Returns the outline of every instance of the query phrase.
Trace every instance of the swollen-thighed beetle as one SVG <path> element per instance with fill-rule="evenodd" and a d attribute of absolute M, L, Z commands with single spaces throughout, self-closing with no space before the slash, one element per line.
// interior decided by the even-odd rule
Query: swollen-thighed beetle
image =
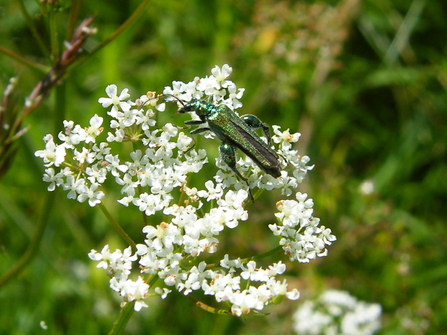
<path fill-rule="evenodd" d="M 197 128 L 190 133 L 197 134 L 207 131 L 213 132 L 222 142 L 219 148 L 220 155 L 223 160 L 239 178 L 247 182 L 247 179 L 236 169 L 236 163 L 235 148 L 239 149 L 254 161 L 262 170 L 276 178 L 281 175 L 281 166 L 278 154 L 272 149 L 270 144 L 271 140 L 269 126 L 264 123 L 254 115 L 248 115 L 239 116 L 226 105 L 214 105 L 203 100 L 193 99 L 188 103 L 184 105 L 177 97 L 172 96 L 184 106 L 178 110 L 178 113 L 194 112 L 199 116 L 200 120 L 189 120 L 184 123 L 190 126 L 194 125 L 198 126 L 207 123 L 208 127 Z M 267 138 L 268 144 L 254 131 L 261 128 Z"/>

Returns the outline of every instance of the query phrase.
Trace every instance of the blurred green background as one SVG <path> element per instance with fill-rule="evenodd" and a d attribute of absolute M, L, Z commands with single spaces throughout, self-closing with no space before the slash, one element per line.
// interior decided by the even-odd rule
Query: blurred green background
<path fill-rule="evenodd" d="M 108 279 L 87 257 L 88 252 L 109 243 L 112 249 L 125 246 L 97 209 L 67 199 L 61 190 L 53 199 L 42 179 L 43 166 L 32 153 L 43 147 L 42 137 L 48 133 L 56 134 L 61 128 L 61 119 L 67 119 L 86 125 L 93 114 L 106 115 L 97 101 L 108 84 L 115 83 L 121 89 L 128 86 L 134 98 L 148 91 L 160 91 L 174 80 L 189 82 L 195 77 L 208 75 L 212 67 L 229 63 L 233 68 L 232 81 L 246 89 L 241 112 L 255 114 L 265 121 L 303 134 L 297 146 L 302 155 L 309 155 L 315 167 L 299 190 L 315 200 L 314 213 L 338 238 L 325 258 L 306 264 L 288 264 L 288 280 L 300 290 L 304 300 L 327 288 L 346 290 L 361 300 L 380 303 L 383 307 L 382 334 L 443 334 L 447 328 L 447 249 L 445 221 L 447 196 L 447 43 L 447 3 L 443 0 L 244 1 L 230 0 L 157 0 L 149 2 L 130 27 L 99 51 L 89 55 L 136 11 L 141 1 L 58 1 L 54 4 L 36 1 L 0 1 L 0 90 L 4 90 L 10 78 L 19 76 L 17 108 L 22 108 L 24 99 L 46 74 L 8 54 L 7 50 L 33 63 L 52 67 L 61 52 L 72 21 L 77 24 L 91 14 L 98 32 L 84 46 L 84 61 L 75 64 L 43 103 L 25 119 L 24 125 L 30 129 L 17 143 L 17 155 L 0 183 L 0 278 L 16 265 L 29 247 L 39 223 L 49 215 L 42 239 L 21 271 L 0 287 L 0 334 L 80 334 L 107 334 L 119 312 L 119 302 L 108 286 Z M 301 302 L 288 302 L 267 308 L 268 316 L 241 319 L 205 313 L 182 296 L 173 294 L 165 300 L 149 299 L 150 307 L 134 315 L 125 330 L 129 334 L 291 334 L 291 315 Z M 259 200 L 258 209 L 269 211 L 251 217 L 244 227 L 246 235 L 233 243 L 237 248 L 252 239 L 254 250 L 263 250 L 263 238 L 267 238 L 273 204 L 266 199 Z M 117 204 L 115 214 L 135 237 L 140 236 L 141 224 L 133 225 L 126 211 Z M 23 5 L 48 52 L 40 47 L 22 10 Z M 202 145 L 217 153 L 217 141 L 200 141 Z M 49 328 L 45 331 L 38 326 L 42 319 Z M 177 122 L 175 117 L 165 115 L 167 122 Z"/>

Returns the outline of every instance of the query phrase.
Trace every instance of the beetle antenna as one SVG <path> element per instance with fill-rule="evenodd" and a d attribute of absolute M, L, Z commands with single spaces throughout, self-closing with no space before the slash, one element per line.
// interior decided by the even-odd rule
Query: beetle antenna
<path fill-rule="evenodd" d="M 166 97 L 165 100 L 165 101 L 170 102 L 174 100 L 168 98 L 173 98 L 179 102 L 184 108 L 185 105 L 186 104 L 177 97 L 173 95 L 162 95 Z"/>

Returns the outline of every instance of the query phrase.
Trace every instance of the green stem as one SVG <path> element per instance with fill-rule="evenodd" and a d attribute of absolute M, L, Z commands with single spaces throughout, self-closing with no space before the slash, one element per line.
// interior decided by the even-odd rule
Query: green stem
<path fill-rule="evenodd" d="M 226 315 L 231 315 L 231 314 L 228 310 L 218 309 L 215 308 L 205 304 L 206 303 L 201 302 L 189 295 L 185 296 L 190 300 L 194 302 L 196 306 L 197 306 L 202 309 L 213 314 Z"/>
<path fill-rule="evenodd" d="M 48 17 L 48 22 L 50 38 L 51 50 L 51 56 L 53 60 L 53 64 L 55 62 L 54 61 L 59 59 L 60 55 L 60 51 L 58 38 L 59 34 L 57 25 L 56 14 L 52 11 L 50 11 Z"/>
<path fill-rule="evenodd" d="M 37 29 L 32 18 L 30 16 L 26 10 L 25 7 L 23 0 L 19 0 L 18 3 L 21 11 L 30 29 L 33 36 L 36 40 L 42 52 L 50 63 L 51 63 L 51 58 L 50 53 L 46 46 L 46 45 L 39 34 Z"/>
<path fill-rule="evenodd" d="M 73 34 L 76 29 L 76 25 L 79 17 L 80 11 L 80 7 L 81 5 L 80 0 L 71 0 L 69 22 L 65 40 L 70 40 L 73 35 Z"/>
<path fill-rule="evenodd" d="M 132 24 L 141 16 L 144 12 L 145 7 L 149 4 L 149 0 L 144 0 L 126 21 L 116 30 L 107 38 L 101 42 L 98 46 L 89 53 L 78 58 L 76 63 L 69 69 L 72 70 L 77 66 L 83 63 L 88 58 L 92 56 L 112 41 Z"/>
<path fill-rule="evenodd" d="M 32 239 L 27 249 L 21 258 L 11 269 L 0 278 L 0 287 L 20 272 L 25 266 L 29 264 L 30 260 L 36 255 L 44 232 L 47 224 L 49 215 L 53 206 L 54 198 L 56 192 L 49 192 L 46 199 L 43 212 L 38 222 L 36 230 Z M 54 109 L 57 111 L 55 119 L 58 122 L 54 124 L 55 129 L 58 129 L 64 118 L 66 102 L 65 101 L 65 85 L 56 86 L 55 97 L 55 105 Z"/>
<path fill-rule="evenodd" d="M 133 315 L 134 311 L 134 307 L 135 301 L 128 303 L 121 309 L 121 310 L 117 320 L 115 322 L 113 326 L 113 327 L 109 333 L 109 335 L 117 335 L 122 334 L 131 316 Z"/>
<path fill-rule="evenodd" d="M 135 250 L 136 250 L 136 244 L 128 235 L 122 228 L 118 223 L 112 216 L 102 202 L 101 204 L 100 202 L 99 206 L 102 211 L 112 225 L 127 243 Z"/>
<path fill-rule="evenodd" d="M 56 86 L 55 87 L 55 102 L 54 121 L 53 125 L 54 129 L 60 129 L 61 126 L 65 117 L 66 107 L 65 109 L 66 103 L 66 86 L 65 82 L 61 84 Z"/>
<path fill-rule="evenodd" d="M 21 63 L 40 72 L 41 73 L 45 74 L 49 72 L 51 68 L 34 62 L 27 59 L 7 49 L 2 46 L 0 46 L 0 52 L 11 57 L 20 63 Z"/>
<path fill-rule="evenodd" d="M 255 260 L 259 260 L 267 257 L 271 255 L 276 253 L 282 249 L 282 248 L 283 247 L 279 246 L 275 248 L 262 254 L 255 256 L 250 259 Z"/>
<path fill-rule="evenodd" d="M 24 268 L 29 264 L 32 258 L 36 256 L 42 237 L 47 225 L 49 216 L 51 211 L 55 196 L 56 192 L 49 192 L 43 205 L 44 210 L 39 219 L 37 225 L 36 229 L 27 249 L 23 255 L 17 263 L 8 271 L 0 277 L 0 287 L 7 283 L 11 279 L 19 273 Z"/>

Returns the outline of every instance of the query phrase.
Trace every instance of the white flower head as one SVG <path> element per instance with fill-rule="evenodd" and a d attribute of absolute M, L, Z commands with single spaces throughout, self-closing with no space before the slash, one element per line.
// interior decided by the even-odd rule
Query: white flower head
<path fill-rule="evenodd" d="M 367 335 L 371 335 L 380 329 L 381 306 L 378 304 L 371 304 L 358 300 L 347 292 L 334 290 L 328 290 L 322 294 L 314 301 L 307 301 L 300 306 L 296 311 L 294 315 L 294 329 L 296 333 L 302 335 L 323 334 L 328 333 L 344 335 L 354 335 L 358 334 Z"/>
<path fill-rule="evenodd" d="M 314 201 L 296 189 L 312 168 L 309 157 L 300 155 L 293 147 L 301 135 L 274 125 L 272 138 L 266 125 L 247 118 L 237 120 L 249 136 L 252 128 L 259 136 L 251 137 L 276 162 L 279 172 L 272 175 L 265 172 L 267 163 L 245 156 L 228 137 L 214 128 L 212 119 L 205 114 L 191 112 L 191 120 L 186 124 L 204 128 L 192 132 L 205 134 L 205 138 L 213 136 L 231 147 L 228 151 L 222 149 L 224 156 L 210 161 L 205 150 L 191 138 L 189 130 L 179 126 L 175 121 L 158 124 L 158 113 L 175 104 L 189 111 L 194 104 L 203 103 L 203 108 L 214 113 L 227 113 L 233 117 L 240 117 L 231 111 L 242 108 L 242 99 L 245 91 L 229 79 L 233 69 L 227 64 L 213 68 L 210 75 L 187 82 L 174 81 L 163 89 L 163 95 L 152 92 L 141 94 L 133 101 L 127 87 L 120 92 L 115 84 L 106 87 L 106 96 L 97 101 L 106 109 L 107 119 L 96 113 L 85 127 L 66 119 L 56 141 L 51 134 L 44 137 L 45 148 L 35 153 L 47 168 L 43 177 L 50 192 L 61 186 L 67 193 L 67 197 L 92 207 L 100 205 L 103 210 L 114 196 L 117 204 L 139 212 L 145 222 L 140 240 L 124 250 L 117 249 L 112 253 L 107 245 L 99 252 L 92 250 L 88 256 L 108 273 L 110 288 L 119 294 L 124 304 L 134 302 L 134 308 L 137 312 L 149 306 L 149 297 L 168 298 L 169 294 L 176 292 L 188 296 L 209 295 L 231 315 L 241 316 L 260 311 L 270 304 L 279 302 L 283 297 L 293 300 L 300 298 L 299 290 L 289 287 L 287 280 L 280 278 L 287 273 L 285 263 L 280 259 L 273 260 L 224 256 L 209 265 L 203 255 L 220 252 L 222 235 L 239 234 L 240 226 L 249 226 L 253 229 L 264 229 L 253 222 L 253 211 L 252 200 L 261 193 L 276 190 L 281 197 L 276 204 L 276 213 L 269 214 L 273 223 L 268 226 L 275 237 L 278 244 L 288 259 L 302 264 L 327 254 L 329 245 L 336 240 L 330 229 L 322 225 L 313 212 Z M 248 245 L 253 242 L 251 236 L 244 240 Z M 203 178 L 211 170 L 214 176 Z M 234 160 L 235 167 L 226 164 Z M 114 192 L 109 192 L 109 187 L 116 187 Z M 346 321 L 346 327 L 353 324 Z"/>

